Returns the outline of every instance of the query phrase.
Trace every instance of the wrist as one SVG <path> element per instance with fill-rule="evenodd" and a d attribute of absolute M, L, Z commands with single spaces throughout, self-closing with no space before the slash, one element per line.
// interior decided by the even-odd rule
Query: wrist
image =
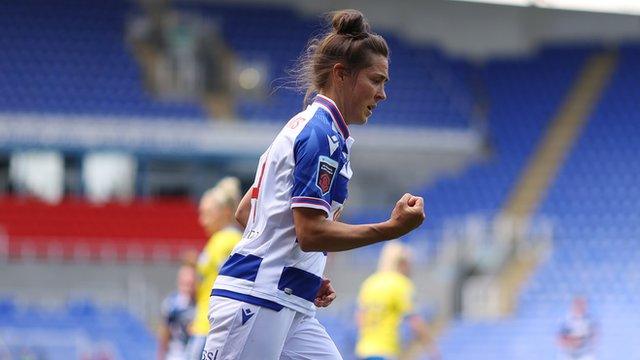
<path fill-rule="evenodd" d="M 380 237 L 380 241 L 391 240 L 400 237 L 397 227 L 392 220 L 387 220 L 377 224 L 377 229 Z"/>

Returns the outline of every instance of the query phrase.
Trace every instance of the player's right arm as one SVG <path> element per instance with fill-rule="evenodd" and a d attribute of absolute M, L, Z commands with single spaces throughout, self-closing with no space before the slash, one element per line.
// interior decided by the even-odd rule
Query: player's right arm
<path fill-rule="evenodd" d="M 300 207 L 293 209 L 294 224 L 297 238 L 301 249 L 306 252 L 313 251 L 324 251 L 329 252 L 350 250 L 356 248 L 387 240 L 395 239 L 404 235 L 419 226 L 425 218 L 423 199 L 406 193 L 396 204 L 389 219 L 383 222 L 368 224 L 354 225 L 328 220 L 325 212 L 316 209 Z"/>
<path fill-rule="evenodd" d="M 241 200 L 235 213 L 235 219 L 241 226 L 243 230 L 247 225 L 251 209 L 251 195 L 252 189 L 249 189 L 246 193 Z"/>
<path fill-rule="evenodd" d="M 159 339 L 158 346 L 159 346 L 158 351 L 158 360 L 163 360 L 166 358 L 166 354 L 168 350 L 168 348 L 170 337 L 170 333 L 169 329 L 166 324 L 160 324 L 158 334 Z"/>

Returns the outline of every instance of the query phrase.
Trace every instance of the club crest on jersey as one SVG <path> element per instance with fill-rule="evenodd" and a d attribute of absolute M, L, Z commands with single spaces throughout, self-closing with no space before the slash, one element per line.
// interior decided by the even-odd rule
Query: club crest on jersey
<path fill-rule="evenodd" d="M 326 156 L 320 156 L 319 159 L 317 173 L 316 183 L 317 187 L 321 190 L 323 196 L 329 193 L 338 167 L 338 162 Z"/>

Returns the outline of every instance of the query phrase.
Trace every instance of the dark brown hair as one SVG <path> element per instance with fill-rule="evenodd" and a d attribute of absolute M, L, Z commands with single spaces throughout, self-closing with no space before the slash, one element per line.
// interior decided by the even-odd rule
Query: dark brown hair
<path fill-rule="evenodd" d="M 337 63 L 342 63 L 351 74 L 355 74 L 372 64 L 371 55 L 381 55 L 388 58 L 389 50 L 386 42 L 382 36 L 371 32 L 368 22 L 359 10 L 347 9 L 329 13 L 326 18 L 331 21 L 332 29 L 322 36 L 310 40 L 306 49 L 293 72 L 296 87 L 305 91 L 304 105 L 308 103 L 313 95 L 326 87 L 333 67 Z"/>

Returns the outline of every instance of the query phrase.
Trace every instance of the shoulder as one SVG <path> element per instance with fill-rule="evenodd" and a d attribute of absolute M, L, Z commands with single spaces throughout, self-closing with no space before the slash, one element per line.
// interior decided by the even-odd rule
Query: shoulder
<path fill-rule="evenodd" d="M 301 140 L 308 139 L 313 132 L 315 121 L 311 121 L 316 117 L 316 108 L 311 106 L 290 118 L 285 125 L 276 136 L 270 147 L 269 152 L 272 153 L 290 152 L 292 147 Z"/>
<path fill-rule="evenodd" d="M 389 274 L 385 272 L 376 272 L 365 279 L 362 285 L 363 291 L 369 291 L 378 290 L 382 288 L 386 289 L 393 285 L 393 281 L 389 278 Z"/>
<path fill-rule="evenodd" d="M 399 287 L 400 287 L 406 291 L 413 291 L 414 287 L 414 284 L 412 280 L 408 277 L 404 275 L 397 273 L 399 274 L 396 274 L 397 277 L 395 282 L 397 283 Z"/>
<path fill-rule="evenodd" d="M 241 236 L 242 234 L 238 229 L 230 225 L 230 226 L 226 227 L 222 229 L 217 232 L 212 236 L 211 241 L 215 242 L 220 240 Z"/>
<path fill-rule="evenodd" d="M 404 296 L 413 291 L 414 287 L 413 282 L 409 278 L 402 274 L 395 272 L 385 272 L 380 274 L 380 279 L 379 281 L 385 285 L 385 287 L 389 289 L 391 294 L 392 293 L 400 296 Z"/>
<path fill-rule="evenodd" d="M 178 296 L 178 292 L 176 291 L 174 291 L 172 292 L 166 296 L 163 302 L 163 303 L 168 304 L 175 304 L 176 300 Z"/>
<path fill-rule="evenodd" d="M 161 306 L 161 312 L 166 315 L 173 311 L 175 309 L 176 305 L 177 292 L 172 292 L 172 293 L 166 296 L 163 300 Z"/>
<path fill-rule="evenodd" d="M 242 233 L 238 230 L 234 228 L 228 228 L 220 231 L 214 235 L 214 238 L 216 246 L 220 246 L 225 247 L 233 243 L 234 244 L 238 242 L 242 238 Z"/>
<path fill-rule="evenodd" d="M 208 251 L 214 247 L 216 242 L 217 236 L 217 234 L 214 234 L 211 236 L 210 237 L 205 245 L 204 250 L 205 252 Z"/>
<path fill-rule="evenodd" d="M 298 123 L 295 118 L 289 122 L 300 127 L 295 137 L 297 141 L 305 141 L 313 138 L 324 139 L 328 136 L 330 137 L 338 134 L 332 125 L 332 121 L 329 115 L 322 109 L 316 106 L 311 106 L 304 112 L 299 114 L 300 117 L 304 119 Z"/>

